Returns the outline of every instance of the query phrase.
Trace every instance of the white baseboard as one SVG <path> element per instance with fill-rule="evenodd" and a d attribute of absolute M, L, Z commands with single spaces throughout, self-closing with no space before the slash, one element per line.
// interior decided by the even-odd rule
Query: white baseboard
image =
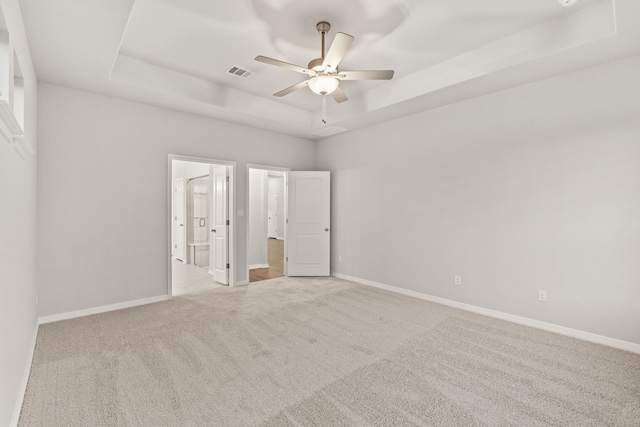
<path fill-rule="evenodd" d="M 12 427 L 17 427 L 19 420 L 23 403 L 30 374 L 36 343 L 39 324 L 40 323 L 36 322 L 32 336 L 29 352 L 27 356 L 26 365 L 24 369 L 22 378 L 18 392 L 18 397 L 14 407 L 13 414 L 10 425 Z"/>
<path fill-rule="evenodd" d="M 240 286 L 244 286 L 249 285 L 249 281 L 247 280 L 244 280 L 240 281 L 236 281 L 234 285 L 233 286 L 235 287 Z"/>
<path fill-rule="evenodd" d="M 266 264 L 258 264 L 250 265 L 249 267 L 250 271 L 252 269 L 265 268 L 269 268 L 269 264 L 268 263 Z"/>
<path fill-rule="evenodd" d="M 519 316 L 494 310 L 442 298 L 422 293 L 351 276 L 338 273 L 331 273 L 335 277 L 353 282 L 378 288 L 405 295 L 448 306 L 504 320 L 523 325 L 528 326 L 595 343 L 640 354 L 640 344 L 625 341 L 553 324 Z"/>
<path fill-rule="evenodd" d="M 167 295 L 163 295 L 161 296 L 153 297 L 108 305 L 70 312 L 47 316 L 40 317 L 38 320 L 38 324 L 43 324 L 80 317 L 117 310 L 164 301 L 165 301 L 171 298 Z"/>

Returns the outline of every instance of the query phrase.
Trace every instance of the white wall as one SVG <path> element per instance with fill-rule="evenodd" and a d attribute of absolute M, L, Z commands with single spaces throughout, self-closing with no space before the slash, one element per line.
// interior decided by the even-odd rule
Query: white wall
<path fill-rule="evenodd" d="M 267 201 L 268 171 L 253 168 L 249 170 L 249 207 L 248 211 L 249 219 L 249 268 L 256 268 L 265 267 L 268 263 L 268 259 L 267 236 L 268 232 L 267 227 Z"/>
<path fill-rule="evenodd" d="M 332 268 L 335 272 L 640 344 L 640 78 L 640 55 L 452 105 L 322 140 L 317 147 L 317 170 L 332 170 Z M 548 291 L 548 303 L 537 302 L 537 289 Z M 462 274 L 463 286 L 453 285 L 454 274 Z"/>
<path fill-rule="evenodd" d="M 25 134 L 37 153 L 22 160 L 7 142 L 0 140 L 0 291 L 2 295 L 0 299 L 0 426 L 10 426 L 16 403 L 22 400 L 21 391 L 23 376 L 28 363 L 36 326 L 36 256 L 37 176 L 38 148 L 36 128 L 37 98 L 37 85 L 17 0 L 0 0 L 0 7 L 4 14 L 11 39 L 11 44 L 15 47 L 24 77 L 25 89 Z"/>
<path fill-rule="evenodd" d="M 312 168 L 314 161 L 313 142 L 302 139 L 75 90 L 49 84 L 40 84 L 38 96 L 40 145 L 38 217 L 38 280 L 40 292 L 39 316 L 44 316 L 167 294 L 168 205 L 167 198 L 167 170 L 168 154 L 173 154 L 236 161 L 237 209 L 245 209 L 246 191 L 245 168 L 247 162 L 303 169 Z M 230 221 L 236 221 L 236 263 L 234 267 L 237 280 L 247 280 L 245 217 L 233 216 Z"/>
<path fill-rule="evenodd" d="M 271 176 L 272 172 L 269 173 L 268 189 L 268 193 L 277 193 L 277 239 L 284 239 L 284 220 L 286 216 L 284 205 L 284 176 Z"/>

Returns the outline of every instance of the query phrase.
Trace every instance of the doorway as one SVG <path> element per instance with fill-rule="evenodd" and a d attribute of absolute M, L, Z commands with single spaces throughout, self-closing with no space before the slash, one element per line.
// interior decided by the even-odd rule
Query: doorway
<path fill-rule="evenodd" d="M 229 285 L 234 283 L 234 275 L 232 270 L 235 224 L 231 224 L 229 213 L 235 205 L 234 178 L 235 163 L 231 162 L 182 156 L 169 155 L 170 209 L 169 225 L 170 229 L 169 272 L 168 294 L 174 296 L 197 293 Z"/>
<path fill-rule="evenodd" d="M 247 243 L 248 275 L 250 283 L 286 276 L 286 208 L 287 204 L 286 181 L 288 169 L 257 165 L 248 165 L 247 170 L 248 193 L 247 202 L 248 217 L 247 222 Z"/>

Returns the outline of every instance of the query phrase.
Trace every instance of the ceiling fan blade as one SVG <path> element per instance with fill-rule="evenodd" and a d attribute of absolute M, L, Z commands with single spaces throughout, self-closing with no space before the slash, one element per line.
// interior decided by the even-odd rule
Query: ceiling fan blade
<path fill-rule="evenodd" d="M 337 76 L 338 79 L 343 80 L 391 80 L 394 74 L 394 70 L 365 70 L 363 71 L 340 71 Z"/>
<path fill-rule="evenodd" d="M 260 55 L 254 58 L 256 61 L 285 68 L 294 71 L 310 75 L 315 75 L 314 71 L 299 66 L 265 56 Z"/>
<path fill-rule="evenodd" d="M 274 94 L 273 95 L 273 96 L 280 97 L 284 96 L 295 91 L 303 88 L 308 86 L 308 80 L 306 80 L 302 82 L 289 87 L 278 92 Z"/>
<path fill-rule="evenodd" d="M 323 64 L 323 69 L 330 72 L 336 70 L 339 64 L 354 40 L 354 36 L 339 32 L 336 35 L 332 44 L 324 58 Z"/>
<path fill-rule="evenodd" d="M 346 101 L 349 99 L 341 89 L 342 88 L 338 87 L 330 94 L 337 103 L 341 103 Z"/>

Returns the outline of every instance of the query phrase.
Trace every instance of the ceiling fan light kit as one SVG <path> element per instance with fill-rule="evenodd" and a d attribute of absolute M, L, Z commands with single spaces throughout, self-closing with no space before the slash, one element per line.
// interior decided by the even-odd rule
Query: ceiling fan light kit
<path fill-rule="evenodd" d="M 308 84 L 309 88 L 315 93 L 321 95 L 328 95 L 333 93 L 339 86 L 339 82 L 337 78 L 323 75 L 319 75 L 308 80 Z"/>
<path fill-rule="evenodd" d="M 344 56 L 354 40 L 353 36 L 341 32 L 337 33 L 331 46 L 325 56 L 325 36 L 332 26 L 324 20 L 316 24 L 316 29 L 321 35 L 321 57 L 311 60 L 306 68 L 275 59 L 259 55 L 254 60 L 308 75 L 309 79 L 275 93 L 274 96 L 281 97 L 308 86 L 313 92 L 319 95 L 330 95 L 338 103 L 344 102 L 349 99 L 339 87 L 339 80 L 391 80 L 394 74 L 393 70 L 338 71 L 338 66 Z"/>

